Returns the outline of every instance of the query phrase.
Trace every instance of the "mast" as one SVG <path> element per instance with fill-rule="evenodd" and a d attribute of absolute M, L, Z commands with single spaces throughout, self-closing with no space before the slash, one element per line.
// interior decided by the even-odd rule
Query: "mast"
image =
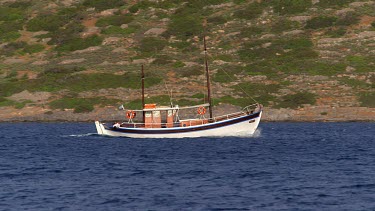
<path fill-rule="evenodd" d="M 209 111 L 210 119 L 211 121 L 213 117 L 212 106 L 211 91 L 210 84 L 210 78 L 208 65 L 207 52 L 206 42 L 205 33 L 203 37 L 204 42 L 204 46 L 205 60 L 206 80 L 207 78 L 207 92 L 209 107 Z"/>
<path fill-rule="evenodd" d="M 142 94 L 142 110 L 143 110 L 145 106 L 144 93 L 144 67 L 142 64 L 141 73 L 141 78 Z M 143 122 L 145 122 L 145 111 L 142 112 L 143 118 Z"/>

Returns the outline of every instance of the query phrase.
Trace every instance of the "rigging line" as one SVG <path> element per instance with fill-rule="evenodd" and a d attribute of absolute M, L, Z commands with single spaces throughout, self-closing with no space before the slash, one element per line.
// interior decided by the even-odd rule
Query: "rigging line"
<path fill-rule="evenodd" d="M 172 89 L 169 89 L 167 85 L 166 81 L 164 81 L 165 87 L 168 93 L 170 100 L 170 106 L 173 107 L 173 105 L 172 98 L 173 100 L 172 95 Z"/>
<path fill-rule="evenodd" d="M 256 103 L 258 103 L 252 96 L 251 98 L 251 94 L 250 96 L 238 83 L 237 85 L 242 91 L 244 93 L 251 99 Z M 219 66 L 218 68 L 224 72 L 229 78 L 230 80 L 234 81 L 234 80 L 224 69 Z M 210 56 L 208 57 L 212 58 L 214 57 Z"/>

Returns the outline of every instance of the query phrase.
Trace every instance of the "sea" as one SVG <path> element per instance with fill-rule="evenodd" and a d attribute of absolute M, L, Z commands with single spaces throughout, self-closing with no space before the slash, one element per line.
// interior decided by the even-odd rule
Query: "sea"
<path fill-rule="evenodd" d="M 105 137 L 96 135 L 94 123 L 0 123 L 0 210 L 95 210 L 229 210 L 316 210 L 363 211 L 375 210 L 375 123 L 360 123 L 262 123 L 253 137 L 186 138 L 180 139 L 138 139 Z"/>

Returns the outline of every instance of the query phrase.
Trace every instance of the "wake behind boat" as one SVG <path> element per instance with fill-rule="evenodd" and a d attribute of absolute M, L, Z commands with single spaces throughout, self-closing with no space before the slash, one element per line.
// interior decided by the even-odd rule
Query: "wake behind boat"
<path fill-rule="evenodd" d="M 116 136 L 120 136 L 134 138 L 175 138 L 198 137 L 225 136 L 250 136 L 255 132 L 260 122 L 262 113 L 262 106 L 258 103 L 246 106 L 241 110 L 237 112 L 214 117 L 213 114 L 210 84 L 210 77 L 207 59 L 206 41 L 204 36 L 205 61 L 207 88 L 207 99 L 208 103 L 199 105 L 184 107 L 175 106 L 163 107 L 157 107 L 156 104 L 145 104 L 144 97 L 144 73 L 142 65 L 141 83 L 142 81 L 142 109 L 138 110 L 126 110 L 127 121 L 108 124 L 95 121 L 96 128 L 99 135 Z M 189 118 L 180 118 L 180 113 L 184 112 L 186 116 L 186 111 L 193 110 L 193 116 L 190 114 Z M 209 117 L 205 116 L 208 107 Z M 194 110 L 197 111 L 194 117 Z M 141 118 L 139 118 L 141 112 Z"/>

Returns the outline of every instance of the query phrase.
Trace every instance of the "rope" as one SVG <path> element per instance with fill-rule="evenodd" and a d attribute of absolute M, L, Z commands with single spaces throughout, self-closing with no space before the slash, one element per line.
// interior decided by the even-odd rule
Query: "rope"
<path fill-rule="evenodd" d="M 164 81 L 165 87 L 168 93 L 170 100 L 170 106 L 173 107 L 173 105 L 172 98 L 173 100 L 172 96 L 172 92 L 173 90 L 168 88 L 166 81 Z"/>

